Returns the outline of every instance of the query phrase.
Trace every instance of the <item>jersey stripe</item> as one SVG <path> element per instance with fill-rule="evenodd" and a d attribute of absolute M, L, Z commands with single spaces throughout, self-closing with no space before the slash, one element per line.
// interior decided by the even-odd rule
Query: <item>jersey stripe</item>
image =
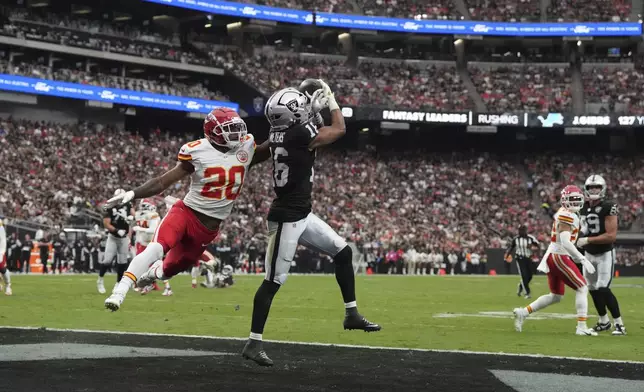
<path fill-rule="evenodd" d="M 558 221 L 559 220 L 566 223 L 572 224 L 574 223 L 574 219 L 566 216 L 563 216 L 559 215 L 558 217 Z"/>
<path fill-rule="evenodd" d="M 183 154 L 179 153 L 178 155 L 178 159 L 181 160 L 185 161 L 192 160 L 192 156 L 187 154 Z"/>

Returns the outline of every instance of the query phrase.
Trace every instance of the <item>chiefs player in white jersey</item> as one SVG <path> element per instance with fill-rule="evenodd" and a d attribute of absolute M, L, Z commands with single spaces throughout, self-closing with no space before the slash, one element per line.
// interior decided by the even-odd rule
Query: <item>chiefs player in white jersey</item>
<path fill-rule="evenodd" d="M 135 212 L 135 218 L 136 226 L 132 228 L 136 234 L 135 238 L 136 254 L 137 255 L 143 252 L 147 246 L 153 239 L 157 227 L 160 222 L 160 217 L 154 204 L 151 200 L 145 199 L 142 199 L 139 205 L 139 209 Z M 141 289 L 141 294 L 144 295 L 153 290 L 159 290 L 158 286 L 154 283 Z M 169 296 L 173 294 L 168 280 L 164 280 L 165 287 L 162 295 Z"/>
<path fill-rule="evenodd" d="M 575 261 L 582 264 L 583 268 L 591 274 L 595 271 L 594 266 L 577 250 L 575 243 L 578 237 L 580 225 L 580 218 L 577 212 L 584 206 L 584 194 L 578 186 L 568 185 L 561 192 L 561 207 L 555 215 L 551 231 L 551 242 L 547 251 L 537 269 L 547 274 L 550 293 L 539 298 L 526 307 L 514 309 L 515 323 L 515 329 L 521 333 L 523 323 L 530 314 L 553 304 L 560 302 L 564 295 L 566 285 L 577 291 L 575 300 L 578 320 L 576 331 L 576 335 L 589 336 L 598 336 L 593 329 L 587 327 L 588 298 L 588 291 L 587 282 L 575 264 Z"/>
<path fill-rule="evenodd" d="M 120 308 L 129 289 L 135 284 L 140 288 L 150 285 L 157 279 L 166 280 L 194 265 L 209 244 L 217 237 L 221 223 L 231 212 L 234 202 L 242 188 L 246 173 L 251 165 L 268 158 L 267 142 L 256 149 L 254 137 L 248 134 L 246 124 L 233 109 L 226 108 L 216 108 L 209 113 L 204 122 L 204 138 L 183 145 L 178 155 L 178 163 L 174 168 L 135 189 L 108 199 L 107 208 L 129 202 L 130 200 L 150 197 L 162 192 L 176 182 L 187 176 L 191 178 L 190 190 L 183 200 L 177 201 L 160 223 L 151 242 L 144 251 L 133 259 L 119 284 L 105 302 L 105 308 L 115 311 Z"/>
<path fill-rule="evenodd" d="M 2 278 L 2 282 L 0 282 L 0 290 L 3 282 L 5 286 L 5 294 L 9 296 L 12 295 L 11 281 L 10 272 L 7 267 L 7 256 L 6 233 L 4 225 L 2 220 L 0 218 L 0 277 Z"/>

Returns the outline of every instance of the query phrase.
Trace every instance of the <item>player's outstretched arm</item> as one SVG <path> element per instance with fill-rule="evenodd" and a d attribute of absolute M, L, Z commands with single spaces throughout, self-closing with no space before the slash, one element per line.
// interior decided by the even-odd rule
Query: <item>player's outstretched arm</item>
<path fill-rule="evenodd" d="M 256 147 L 254 155 L 250 165 L 251 167 L 262 162 L 266 160 L 270 157 L 269 142 L 268 138 L 266 141 L 265 141 L 260 145 Z"/>
<path fill-rule="evenodd" d="M 189 175 L 194 171 L 194 167 L 190 162 L 180 161 L 174 168 L 157 177 L 150 180 L 133 190 L 134 194 L 134 199 L 139 199 L 154 196 L 162 192 L 178 181 Z"/>
<path fill-rule="evenodd" d="M 159 194 L 176 182 L 189 175 L 194 171 L 194 167 L 189 161 L 179 161 L 175 167 L 161 175 L 148 181 L 139 187 L 109 199 L 103 208 L 106 210 L 115 206 L 124 204 L 134 199 L 137 199 L 149 197 Z"/>
<path fill-rule="evenodd" d="M 326 126 L 319 129 L 319 133 L 317 135 L 309 144 L 309 149 L 313 150 L 320 147 L 331 144 L 346 134 L 346 128 L 343 114 L 339 108 L 337 108 L 331 111 L 332 123 L 330 126 Z"/>

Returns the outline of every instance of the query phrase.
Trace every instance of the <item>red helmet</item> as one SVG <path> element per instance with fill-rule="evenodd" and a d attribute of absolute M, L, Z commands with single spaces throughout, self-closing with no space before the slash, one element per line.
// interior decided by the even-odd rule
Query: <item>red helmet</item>
<path fill-rule="evenodd" d="M 584 195 L 582 191 L 579 187 L 572 185 L 567 185 L 561 192 L 561 205 L 565 208 L 572 212 L 576 212 L 580 210 L 583 206 L 584 202 Z"/>
<path fill-rule="evenodd" d="M 206 117 L 203 128 L 205 136 L 210 142 L 223 147 L 233 148 L 241 144 L 247 133 L 247 129 L 246 124 L 236 111 L 232 109 L 223 107 L 219 107 L 212 110 Z"/>
<path fill-rule="evenodd" d="M 140 202 L 139 206 L 140 210 L 147 211 L 156 212 L 156 206 L 152 200 L 148 199 L 142 199 Z"/>

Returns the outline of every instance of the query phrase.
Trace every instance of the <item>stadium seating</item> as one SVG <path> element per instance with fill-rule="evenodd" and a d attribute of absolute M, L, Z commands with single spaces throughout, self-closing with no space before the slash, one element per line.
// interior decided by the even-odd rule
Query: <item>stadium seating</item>
<path fill-rule="evenodd" d="M 54 14 L 49 14 L 45 17 L 40 17 L 36 14 L 14 11 L 9 16 L 8 20 L 0 31 L 2 35 L 41 41 L 83 48 L 157 59 L 162 60 L 188 63 L 200 65 L 207 65 L 211 62 L 206 58 L 202 58 L 191 52 L 182 50 L 180 42 L 176 36 L 166 37 L 156 34 L 147 33 L 135 27 L 128 28 L 124 27 L 118 28 L 95 21 L 80 19 L 72 19 Z"/>
<path fill-rule="evenodd" d="M 536 22 L 540 21 L 540 0 L 466 0 L 472 20 L 500 21 L 529 22 Z"/>
<path fill-rule="evenodd" d="M 611 21 L 616 22 L 629 20 L 631 9 L 631 0 L 595 0 L 591 1 L 577 0 L 554 0 L 550 2 L 550 7 L 548 11 L 548 16 L 549 20 L 562 22 L 566 21 Z"/>
<path fill-rule="evenodd" d="M 612 111 L 617 109 L 615 104 L 622 104 L 628 113 L 633 114 L 640 114 L 644 113 L 644 95 L 642 89 L 642 84 L 644 80 L 644 74 L 643 69 L 622 67 L 595 67 L 597 68 L 587 69 L 582 73 L 584 85 L 584 91 L 586 102 L 591 103 L 598 103 L 605 104 Z"/>
<path fill-rule="evenodd" d="M 536 112 L 565 111 L 571 108 L 572 96 L 569 72 L 564 68 L 545 67 L 522 65 L 483 69 L 474 65 L 469 66 L 470 75 L 489 111 L 502 112 L 508 110 L 523 110 Z"/>
<path fill-rule="evenodd" d="M 608 196 L 617 202 L 620 207 L 620 227 L 627 230 L 635 219 L 643 212 L 644 188 L 644 174 L 641 169 L 644 164 L 644 157 L 629 157 L 606 155 L 593 156 L 590 161 L 587 157 L 571 154 L 562 155 L 558 154 L 550 155 L 544 154 L 526 158 L 525 162 L 532 176 L 536 189 L 542 202 L 553 205 L 557 203 L 557 191 L 570 183 L 582 184 L 590 174 L 596 173 L 604 176 L 609 186 Z"/>

